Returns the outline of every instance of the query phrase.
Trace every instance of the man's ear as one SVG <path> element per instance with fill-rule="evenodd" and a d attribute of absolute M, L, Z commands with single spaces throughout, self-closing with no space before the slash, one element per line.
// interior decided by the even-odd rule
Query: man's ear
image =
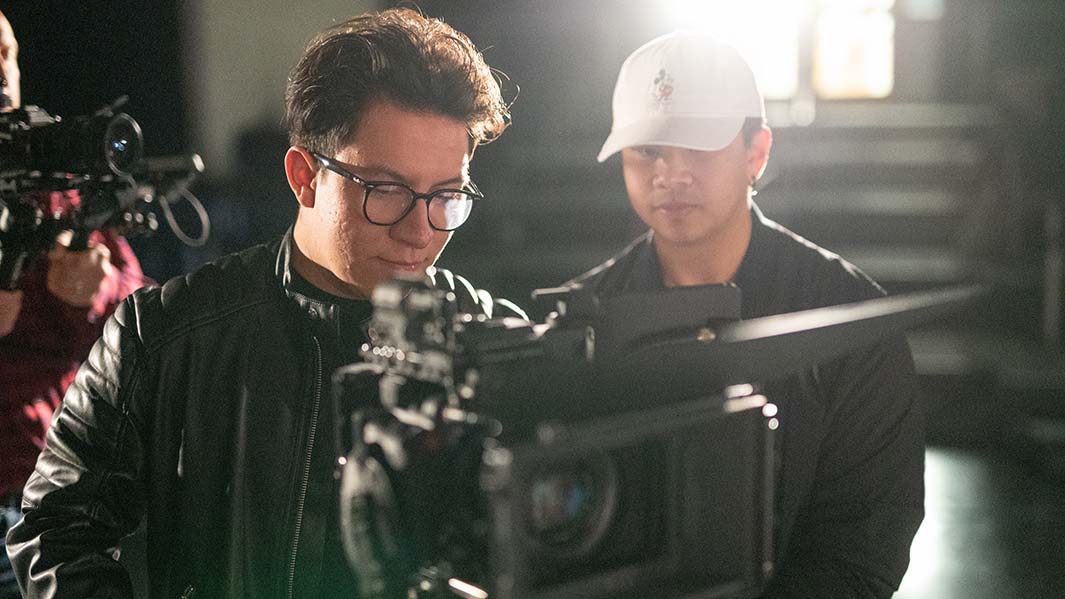
<path fill-rule="evenodd" d="M 763 127 L 752 138 L 749 146 L 747 150 L 747 162 L 748 176 L 749 180 L 753 181 L 761 177 L 766 168 L 773 138 L 771 130 L 767 127 Z"/>
<path fill-rule="evenodd" d="M 313 208 L 315 203 L 315 190 L 317 183 L 316 179 L 318 171 L 315 158 L 304 148 L 293 146 L 286 153 L 284 162 L 286 175 L 289 185 L 301 207 Z"/>

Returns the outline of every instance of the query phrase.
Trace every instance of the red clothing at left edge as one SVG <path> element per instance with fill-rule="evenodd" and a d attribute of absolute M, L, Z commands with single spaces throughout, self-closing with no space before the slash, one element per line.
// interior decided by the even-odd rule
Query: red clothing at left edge
<path fill-rule="evenodd" d="M 102 333 L 104 323 L 122 299 L 145 282 L 139 263 L 125 239 L 108 233 L 95 232 L 90 243 L 106 245 L 110 251 L 110 261 L 115 268 L 102 284 L 93 306 L 80 308 L 68 305 L 51 294 L 46 287 L 48 260 L 46 255 L 35 256 L 18 285 L 24 294 L 20 313 L 11 334 L 0 338 L 0 497 L 19 494 L 33 470 L 52 416 L 78 368 Z"/>

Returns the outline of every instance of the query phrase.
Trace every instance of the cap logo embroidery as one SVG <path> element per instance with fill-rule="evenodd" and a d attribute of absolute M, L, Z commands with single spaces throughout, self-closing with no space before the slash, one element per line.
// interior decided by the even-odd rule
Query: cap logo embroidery
<path fill-rule="evenodd" d="M 663 110 L 669 107 L 671 103 L 674 90 L 674 81 L 672 76 L 664 69 L 660 69 L 654 79 L 652 86 L 652 99 L 657 109 Z"/>

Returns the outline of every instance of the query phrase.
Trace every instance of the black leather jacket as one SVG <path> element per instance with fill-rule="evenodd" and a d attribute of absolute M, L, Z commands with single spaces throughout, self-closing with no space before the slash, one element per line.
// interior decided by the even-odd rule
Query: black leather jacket
<path fill-rule="evenodd" d="M 312 455 L 330 457 L 327 423 L 331 399 L 328 383 L 331 358 L 322 347 L 337 347 L 338 332 L 355 323 L 342 305 L 319 302 L 295 291 L 290 266 L 291 232 L 284 239 L 225 258 L 194 273 L 130 295 L 109 322 L 54 417 L 45 448 L 24 491 L 24 519 L 7 535 L 8 550 L 26 597 L 131 597 L 130 577 L 113 556 L 117 543 L 146 517 L 150 597 L 300 597 L 305 586 L 297 579 L 321 576 L 320 572 L 301 573 L 303 565 L 322 555 L 326 526 L 310 513 L 311 496 L 322 483 L 312 481 Z M 512 311 L 458 277 L 441 270 L 435 278 L 437 285 L 453 289 L 469 312 Z"/>

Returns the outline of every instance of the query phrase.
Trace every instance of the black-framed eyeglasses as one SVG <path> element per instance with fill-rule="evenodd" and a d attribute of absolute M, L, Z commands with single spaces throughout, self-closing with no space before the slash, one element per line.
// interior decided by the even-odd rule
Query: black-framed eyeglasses
<path fill-rule="evenodd" d="M 325 168 L 361 186 L 365 191 L 363 205 L 364 216 L 370 223 L 381 226 L 390 226 L 399 222 L 411 212 L 417 200 L 426 200 L 428 221 L 433 229 L 441 231 L 452 231 L 458 228 L 468 220 L 476 200 L 483 199 L 483 196 L 472 182 L 468 183 L 469 189 L 440 189 L 427 193 L 419 193 L 403 183 L 388 181 L 370 181 L 356 175 L 329 158 L 315 152 L 310 153 Z"/>

